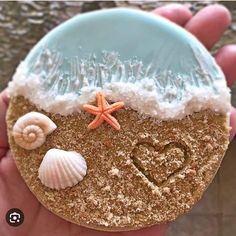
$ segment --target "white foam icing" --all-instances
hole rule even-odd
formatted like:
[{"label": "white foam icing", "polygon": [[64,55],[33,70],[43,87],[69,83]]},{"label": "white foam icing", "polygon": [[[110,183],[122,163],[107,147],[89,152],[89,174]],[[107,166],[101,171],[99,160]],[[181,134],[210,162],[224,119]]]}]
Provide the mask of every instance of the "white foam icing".
[{"label": "white foam icing", "polygon": [[27,74],[27,67],[23,61],[19,67],[8,87],[10,96],[22,95],[29,100],[39,108],[43,109],[48,112],[64,115],[68,115],[73,113],[82,111],[82,105],[91,102],[95,100],[95,95],[97,91],[103,91],[108,99],[112,101],[124,101],[126,106],[138,111],[140,114],[149,116],[163,120],[174,119],[180,119],[192,113],[207,109],[210,109],[216,112],[227,114],[230,110],[230,92],[224,79],[211,80],[210,84],[198,86],[194,83],[190,83],[184,87],[184,92],[176,86],[166,86],[161,87],[157,85],[154,80],[147,77],[141,80],[134,82],[124,81],[120,80],[111,82],[105,81],[102,87],[93,86],[88,83],[82,86],[79,93],[72,91],[68,91],[62,94],[58,94],[58,89],[49,89],[45,87],[45,80],[35,73]]}]

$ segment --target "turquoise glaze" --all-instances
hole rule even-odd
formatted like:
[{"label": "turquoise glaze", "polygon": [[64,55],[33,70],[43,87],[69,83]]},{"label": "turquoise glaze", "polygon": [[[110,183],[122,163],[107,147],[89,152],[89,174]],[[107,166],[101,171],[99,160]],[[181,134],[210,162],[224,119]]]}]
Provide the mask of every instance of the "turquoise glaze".
[{"label": "turquoise glaze", "polygon": [[[118,9],[104,10],[97,11],[76,16],[60,25],[47,34],[30,52],[25,60],[29,79],[31,74],[35,74],[43,80],[47,81],[46,89],[56,88],[59,94],[64,94],[68,92],[75,92],[79,94],[82,87],[88,86],[102,87],[105,82],[119,81],[135,83],[145,77],[153,78],[159,89],[158,93],[172,86],[179,87],[180,90],[185,88],[186,83],[199,87],[208,85],[214,88],[212,81],[225,79],[223,75],[211,56],[200,42],[193,36],[182,28],[160,17],[142,11],[119,8]],[[76,76],[79,77],[78,87],[71,83],[76,81]],[[110,57],[112,52],[116,53],[116,57]],[[181,99],[183,95],[179,94],[176,98]],[[171,101],[171,96],[168,95],[167,101]],[[166,75],[171,79],[165,80]],[[50,52],[50,57],[46,52]],[[114,62],[119,59],[118,63]],[[98,65],[102,65],[100,69]],[[179,78],[182,80],[175,80]]]}]

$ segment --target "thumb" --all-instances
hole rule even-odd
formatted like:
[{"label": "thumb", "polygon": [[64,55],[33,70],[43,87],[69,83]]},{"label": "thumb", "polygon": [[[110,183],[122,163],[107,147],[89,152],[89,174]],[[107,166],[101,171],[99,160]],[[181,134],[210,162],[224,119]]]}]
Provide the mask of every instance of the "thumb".
[{"label": "thumb", "polygon": [[0,158],[1,156],[9,146],[8,143],[7,135],[6,122],[6,113],[8,106],[9,101],[9,97],[8,97],[6,89],[0,93]]}]

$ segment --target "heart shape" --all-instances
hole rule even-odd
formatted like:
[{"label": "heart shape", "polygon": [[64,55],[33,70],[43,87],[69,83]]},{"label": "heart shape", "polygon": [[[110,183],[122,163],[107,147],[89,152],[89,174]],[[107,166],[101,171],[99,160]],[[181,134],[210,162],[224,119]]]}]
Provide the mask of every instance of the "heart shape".
[{"label": "heart shape", "polygon": [[149,142],[138,142],[133,150],[131,157],[136,168],[145,175],[148,180],[156,185],[160,187],[162,185],[167,181],[174,175],[178,173],[183,169],[186,164],[189,157],[187,147],[181,143],[175,142],[171,142],[162,146],[156,146]]}]

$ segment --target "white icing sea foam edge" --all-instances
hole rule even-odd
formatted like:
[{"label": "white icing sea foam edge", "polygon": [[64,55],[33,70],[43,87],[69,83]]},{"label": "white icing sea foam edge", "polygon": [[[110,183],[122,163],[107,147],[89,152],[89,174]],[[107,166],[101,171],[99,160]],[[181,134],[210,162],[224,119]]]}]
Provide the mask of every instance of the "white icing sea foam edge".
[{"label": "white icing sea foam edge", "polygon": [[[103,88],[87,86],[82,88],[80,94],[72,93],[67,93],[63,95],[59,95],[52,91],[51,92],[45,91],[42,80],[34,74],[30,79],[26,78],[26,72],[24,62],[22,62],[17,69],[12,81],[8,84],[8,91],[10,96],[22,95],[39,108],[51,113],[57,113],[66,116],[83,110],[82,105],[88,103],[95,101],[96,92],[101,91],[105,94],[107,99],[113,102],[120,101],[124,101],[126,106],[139,112],[141,115],[148,116],[162,120],[176,119],[180,119],[195,112],[210,109],[215,112],[229,115],[231,106],[230,101],[230,91],[224,80],[217,80],[213,81],[215,87],[218,92],[216,93],[208,86],[197,87],[188,85],[184,97],[179,102],[178,100],[169,102],[163,99],[163,95],[156,92],[154,84],[152,80],[144,79],[136,84],[125,82],[119,82],[105,83]],[[175,94],[179,91],[176,88],[169,92],[169,94]]]}]

